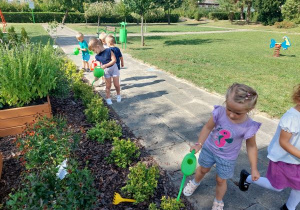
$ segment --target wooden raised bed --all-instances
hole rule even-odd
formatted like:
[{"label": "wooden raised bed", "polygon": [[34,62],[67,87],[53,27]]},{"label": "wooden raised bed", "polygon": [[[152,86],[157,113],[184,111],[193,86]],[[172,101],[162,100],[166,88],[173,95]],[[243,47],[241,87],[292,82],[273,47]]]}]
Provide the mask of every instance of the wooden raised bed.
[{"label": "wooden raised bed", "polygon": [[51,108],[50,101],[49,97],[47,95],[47,100],[44,104],[15,108],[3,110],[0,110],[0,137],[11,135],[21,134],[26,126],[26,123],[30,123],[36,120],[37,115],[39,114],[43,116],[51,117],[52,116],[51,112]]},{"label": "wooden raised bed", "polygon": [[0,153],[0,181],[1,179],[2,172],[3,162],[3,156],[1,152]]}]

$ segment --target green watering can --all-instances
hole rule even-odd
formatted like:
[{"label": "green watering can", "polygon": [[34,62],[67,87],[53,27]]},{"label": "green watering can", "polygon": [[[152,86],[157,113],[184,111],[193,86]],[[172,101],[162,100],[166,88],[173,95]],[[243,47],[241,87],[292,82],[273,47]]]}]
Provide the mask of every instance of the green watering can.
[{"label": "green watering can", "polygon": [[73,54],[76,55],[80,54],[79,53],[79,50],[76,46],[73,50]]},{"label": "green watering can", "polygon": [[178,202],[179,200],[183,189],[184,183],[185,185],[186,176],[189,176],[193,174],[196,168],[197,163],[195,154],[195,150],[192,150],[192,152],[187,154],[184,158],[181,164],[181,170],[183,174],[183,178],[181,184],[179,192],[177,199]]},{"label": "green watering can", "polygon": [[[100,66],[96,66],[94,69],[93,73],[96,78],[100,78],[100,77],[104,76],[104,71]],[[96,81],[95,79],[92,83],[92,85],[93,87],[93,83]]]}]

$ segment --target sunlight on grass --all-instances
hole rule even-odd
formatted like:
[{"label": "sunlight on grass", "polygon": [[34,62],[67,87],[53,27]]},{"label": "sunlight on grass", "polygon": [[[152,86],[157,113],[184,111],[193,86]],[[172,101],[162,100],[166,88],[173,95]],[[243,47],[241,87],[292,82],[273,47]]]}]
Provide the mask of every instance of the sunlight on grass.
[{"label": "sunlight on grass", "polygon": [[129,41],[126,52],[137,58],[189,81],[200,87],[208,88],[208,90],[217,92],[223,95],[228,86],[234,82],[245,83],[255,88],[259,94],[259,100],[257,108],[261,111],[265,112],[272,116],[279,117],[291,106],[290,99],[290,94],[293,86],[300,82],[300,71],[299,67],[300,61],[300,49],[296,47],[300,44],[299,35],[289,35],[292,45],[287,51],[281,50],[282,56],[278,58],[272,57],[274,49],[269,49],[270,39],[282,41],[282,34],[266,32],[236,32],[238,33],[209,34],[182,36],[172,36],[146,37],[146,47],[140,48],[140,37],[128,37]]},{"label": "sunlight on grass", "polygon": [[17,33],[19,37],[21,33],[21,28],[24,27],[29,37],[31,42],[36,42],[36,43],[40,42],[43,44],[47,44],[47,43],[50,39],[50,43],[53,44],[53,42],[49,35],[48,34],[41,25],[42,24],[35,23],[37,24],[29,23],[8,23],[7,28],[7,29],[12,26],[15,28],[16,33]]}]

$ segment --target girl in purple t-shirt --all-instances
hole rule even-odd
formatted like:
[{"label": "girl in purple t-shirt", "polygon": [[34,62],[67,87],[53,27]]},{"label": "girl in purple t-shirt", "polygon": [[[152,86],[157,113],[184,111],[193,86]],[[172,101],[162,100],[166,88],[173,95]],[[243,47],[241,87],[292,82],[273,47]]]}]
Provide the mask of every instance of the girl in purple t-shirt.
[{"label": "girl in purple t-shirt", "polygon": [[227,89],[225,107],[221,106],[215,106],[213,111],[212,116],[203,128],[200,133],[198,141],[190,150],[195,150],[195,154],[201,149],[198,162],[200,166],[196,170],[194,179],[189,181],[183,192],[186,197],[192,195],[204,177],[215,163],[217,173],[216,180],[217,184],[216,189],[216,195],[213,203],[212,210],[222,210],[224,205],[223,200],[222,201],[227,189],[227,180],[233,176],[235,164],[242,145],[243,140],[246,140],[246,146],[251,168],[252,179],[257,180],[260,176],[260,175],[257,169],[257,148],[255,136],[261,124],[252,120],[247,114],[255,107],[258,96],[255,90],[247,85],[235,83]]}]

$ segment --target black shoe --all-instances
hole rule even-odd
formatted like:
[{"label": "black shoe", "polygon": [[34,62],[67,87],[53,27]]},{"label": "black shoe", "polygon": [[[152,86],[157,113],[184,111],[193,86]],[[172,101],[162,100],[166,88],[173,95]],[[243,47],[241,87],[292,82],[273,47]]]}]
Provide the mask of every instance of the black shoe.
[{"label": "black shoe", "polygon": [[250,183],[247,183],[246,180],[249,175],[250,175],[247,171],[243,169],[240,173],[239,188],[241,191],[247,191],[249,187]]},{"label": "black shoe", "polygon": [[281,210],[289,210],[286,205],[285,203],[280,209]]}]

